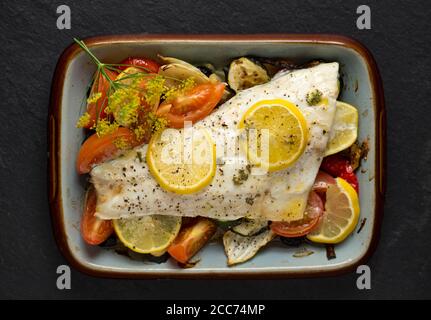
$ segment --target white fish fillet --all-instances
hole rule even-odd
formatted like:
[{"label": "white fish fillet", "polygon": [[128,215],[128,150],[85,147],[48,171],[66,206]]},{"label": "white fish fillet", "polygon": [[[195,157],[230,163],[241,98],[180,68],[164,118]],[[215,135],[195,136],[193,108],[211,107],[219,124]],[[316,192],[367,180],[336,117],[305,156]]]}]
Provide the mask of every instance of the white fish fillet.
[{"label": "white fish fillet", "polygon": [[[236,185],[233,180],[233,176],[238,173],[238,166],[230,163],[224,154],[217,154],[219,164],[214,178],[210,185],[197,193],[186,195],[171,193],[161,188],[150,172],[145,161],[141,162],[136,155],[139,151],[145,159],[147,145],[136,148],[125,156],[94,167],[91,172],[91,180],[97,191],[98,197],[96,215],[103,219],[113,219],[156,214],[186,216],[201,216],[219,219],[231,220],[246,216],[250,218],[277,221],[288,221],[300,219],[305,209],[308,196],[322,160],[335,114],[335,106],[337,93],[338,63],[326,63],[307,69],[303,69],[276,75],[270,82],[240,92],[203,120],[195,124],[193,128],[205,128],[209,129],[213,139],[217,144],[226,142],[221,141],[220,130],[228,132],[236,127],[244,112],[258,101],[272,99],[285,99],[297,105],[305,116],[309,130],[309,142],[304,152],[295,164],[286,169],[262,175],[250,175],[242,185]],[[306,94],[314,89],[319,89],[328,100],[327,106],[309,106],[306,101]],[[232,141],[237,137],[231,136]]]}]

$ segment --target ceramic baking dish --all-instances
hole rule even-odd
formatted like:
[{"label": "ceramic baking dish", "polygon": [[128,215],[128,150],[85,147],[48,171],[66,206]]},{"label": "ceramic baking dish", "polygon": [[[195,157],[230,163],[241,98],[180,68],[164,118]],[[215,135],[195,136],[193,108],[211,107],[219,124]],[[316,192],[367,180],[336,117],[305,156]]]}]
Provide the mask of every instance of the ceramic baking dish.
[{"label": "ceramic baking dish", "polygon": [[59,59],[53,80],[49,120],[49,198],[54,232],[58,246],[71,265],[83,272],[96,276],[138,278],[175,278],[179,277],[192,278],[230,278],[243,277],[250,278],[318,276],[352,271],[357,265],[365,263],[376,246],[383,212],[383,200],[385,185],[385,116],[382,84],[376,64],[371,54],[363,45],[349,38],[333,35],[129,35],[125,36],[108,36],[85,39],[85,43],[101,61],[117,62],[128,56],[139,56],[154,57],[158,54],[177,57],[192,62],[210,62],[220,67],[227,65],[232,58],[247,55],[270,57],[286,57],[305,62],[314,59],[320,59],[339,62],[343,86],[341,99],[358,107],[360,116],[359,140],[368,139],[370,148],[367,161],[363,163],[359,175],[360,189],[361,220],[367,219],[360,233],[358,229],[344,242],[336,246],[336,259],[327,260],[325,246],[311,245],[307,247],[315,253],[302,259],[291,256],[298,249],[286,247],[276,240],[257,254],[255,258],[243,264],[228,268],[222,245],[218,243],[209,244],[199,254],[200,262],[193,268],[183,270],[170,260],[161,264],[140,262],[99,247],[88,247],[81,238],[79,228],[85,184],[84,179],[75,173],[75,159],[84,137],[83,131],[76,128],[75,124],[80,114],[80,104],[87,85],[95,69],[88,57],[77,45],[72,45],[66,49]]}]

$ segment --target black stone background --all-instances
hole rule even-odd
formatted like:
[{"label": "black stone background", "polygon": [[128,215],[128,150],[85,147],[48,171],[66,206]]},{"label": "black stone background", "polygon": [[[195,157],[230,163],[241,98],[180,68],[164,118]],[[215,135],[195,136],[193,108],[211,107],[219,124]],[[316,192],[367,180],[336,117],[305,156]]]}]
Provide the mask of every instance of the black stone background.
[{"label": "black stone background", "polygon": [[[86,298],[193,299],[204,298],[225,299],[360,298],[431,298],[431,175],[430,98],[431,4],[426,1],[309,1],[304,0],[284,1],[168,1],[164,0],[150,1],[71,1],[10,1],[1,0],[0,7],[0,101],[1,105],[0,126],[0,298]],[[67,263],[55,245],[50,221],[47,196],[47,115],[51,81],[57,59],[65,47],[71,43],[73,37],[83,38],[96,35],[138,33],[278,33],[334,33],[352,36],[363,42],[373,53],[378,63],[383,78],[386,98],[388,130],[388,163],[387,198],[380,243],[369,264],[372,271],[372,290],[360,291],[355,286],[357,274],[353,273],[337,277],[309,279],[268,280],[120,280],[93,278],[72,270],[72,290],[60,292],[56,287],[56,266]],[[356,25],[356,7],[362,4],[370,5],[372,12],[372,30],[357,30]],[[56,29],[56,7],[61,4],[70,5],[72,13],[72,30]]]}]

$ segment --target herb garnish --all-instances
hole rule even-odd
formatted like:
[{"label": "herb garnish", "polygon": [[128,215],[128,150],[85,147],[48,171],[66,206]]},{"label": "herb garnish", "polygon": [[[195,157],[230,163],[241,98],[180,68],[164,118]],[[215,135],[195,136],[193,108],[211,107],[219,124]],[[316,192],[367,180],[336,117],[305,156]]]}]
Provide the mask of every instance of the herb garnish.
[{"label": "herb garnish", "polygon": [[319,104],[321,101],[323,94],[320,90],[316,89],[315,89],[306,94],[306,100],[309,106],[315,106]]},{"label": "herb garnish", "polygon": [[[95,88],[98,88],[98,82],[101,78],[106,79],[109,86],[104,101],[100,101],[102,94],[101,92],[91,92],[89,97],[83,100],[83,103],[98,103],[102,106],[106,105],[105,110],[98,110],[95,122],[91,128],[95,130],[98,136],[103,136],[112,133],[120,126],[129,128],[135,133],[137,140],[148,139],[151,134],[166,127],[167,125],[167,119],[157,116],[155,112],[161,101],[173,99],[186,91],[191,89],[194,85],[194,80],[190,78],[183,80],[151,73],[144,67],[132,65],[102,63],[90,50],[83,41],[74,38],[74,40],[90,57],[97,67],[95,74],[88,86],[90,89],[93,82]],[[77,127],[88,127],[91,120],[90,113],[86,112],[78,119]],[[172,80],[178,85],[166,85],[166,79]],[[99,117],[102,111],[106,112],[107,117],[102,119]],[[112,79],[112,72],[120,74],[114,79]],[[123,142],[117,143],[123,147]],[[129,68],[124,70],[124,66]],[[111,73],[111,77],[107,74]]]},{"label": "herb garnish", "polygon": [[238,170],[238,174],[234,174],[232,179],[235,185],[240,185],[244,183],[248,178],[250,173],[251,173],[251,167],[252,166],[248,165],[244,168],[246,169],[240,169]]}]

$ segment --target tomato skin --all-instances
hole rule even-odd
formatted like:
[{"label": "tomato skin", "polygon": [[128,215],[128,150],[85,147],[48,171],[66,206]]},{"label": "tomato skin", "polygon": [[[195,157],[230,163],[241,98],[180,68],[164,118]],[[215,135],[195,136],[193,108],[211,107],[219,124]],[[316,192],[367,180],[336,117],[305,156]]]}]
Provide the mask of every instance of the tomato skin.
[{"label": "tomato skin", "polygon": [[345,172],[349,173],[353,172],[353,169],[348,160],[344,157],[339,154],[335,154],[324,158],[321,165],[321,169],[330,174],[333,176],[338,177],[343,173]]},{"label": "tomato skin", "polygon": [[96,245],[100,244],[106,240],[112,234],[114,230],[113,225],[111,220],[102,220],[95,216],[96,207],[97,203],[97,195],[94,187],[90,187],[90,188],[87,192],[86,200],[83,214],[80,227],[81,227],[81,234],[83,238],[86,243],[92,245]]},{"label": "tomato skin", "polygon": [[135,66],[143,68],[143,70],[148,72],[149,73],[157,73],[160,67],[160,64],[155,61],[151,59],[139,57],[129,57],[120,62],[121,65],[126,65],[124,66],[118,66],[118,69],[123,70],[124,70],[130,66]]},{"label": "tomato skin", "polygon": [[[87,104],[87,112],[90,116],[90,121],[86,124],[85,128],[90,129],[95,124],[97,119],[102,119],[106,118],[105,109],[108,103],[107,96],[109,92],[110,84],[109,80],[100,72],[94,81],[90,93],[90,98],[94,94],[101,93],[101,97],[95,102]],[[116,72],[106,69],[105,68],[105,73],[111,80],[115,80],[118,74]]]},{"label": "tomato skin", "polygon": [[168,253],[177,261],[182,263],[186,263],[192,257],[207,243],[209,239],[213,236],[217,229],[217,225],[209,219],[200,217],[188,222],[187,226],[183,227],[178,235],[174,241],[168,249]]},{"label": "tomato skin", "polygon": [[332,176],[325,172],[320,170],[317,175],[313,186],[312,190],[319,194],[320,196],[324,196],[326,193],[328,186],[328,185],[337,183],[336,182],[336,181]]},{"label": "tomato skin", "polygon": [[162,104],[158,111],[158,115],[165,116],[170,127],[179,129],[184,127],[184,122],[189,121],[193,123],[193,124],[200,120],[201,120],[211,113],[223,96],[225,84],[221,83],[213,84],[212,82],[207,84],[202,84],[197,86],[193,89],[184,97],[178,98],[173,101],[170,106],[167,104]]},{"label": "tomato skin", "polygon": [[196,86],[189,91],[186,95],[175,98],[172,104],[172,108],[169,110],[174,114],[179,115],[184,114],[193,110],[196,110],[203,105],[210,99],[213,93],[214,89],[213,85],[202,84]]},{"label": "tomato skin", "polygon": [[304,215],[304,218],[298,221],[286,222],[281,221],[273,222],[270,225],[271,230],[278,235],[289,238],[294,238],[303,236],[307,234],[317,226],[320,219],[323,214],[323,203],[319,195],[315,192],[311,190],[308,200],[306,211]]},{"label": "tomato skin", "polygon": [[335,154],[324,158],[321,165],[321,169],[335,177],[340,177],[346,180],[355,189],[358,194],[359,192],[359,185],[358,180],[348,159],[347,159],[339,154]]},{"label": "tomato skin", "polygon": [[340,177],[347,181],[355,190],[359,195],[359,183],[356,175],[352,172],[348,173],[349,172],[345,172],[341,174]]},{"label": "tomato skin", "polygon": [[141,142],[137,140],[134,133],[129,129],[121,127],[117,129],[117,130],[110,134],[100,137],[95,133],[86,140],[82,145],[77,158],[76,167],[78,174],[84,174],[90,172],[92,166],[113,158],[120,151],[114,142],[118,139],[124,139],[132,147],[138,146]]}]

